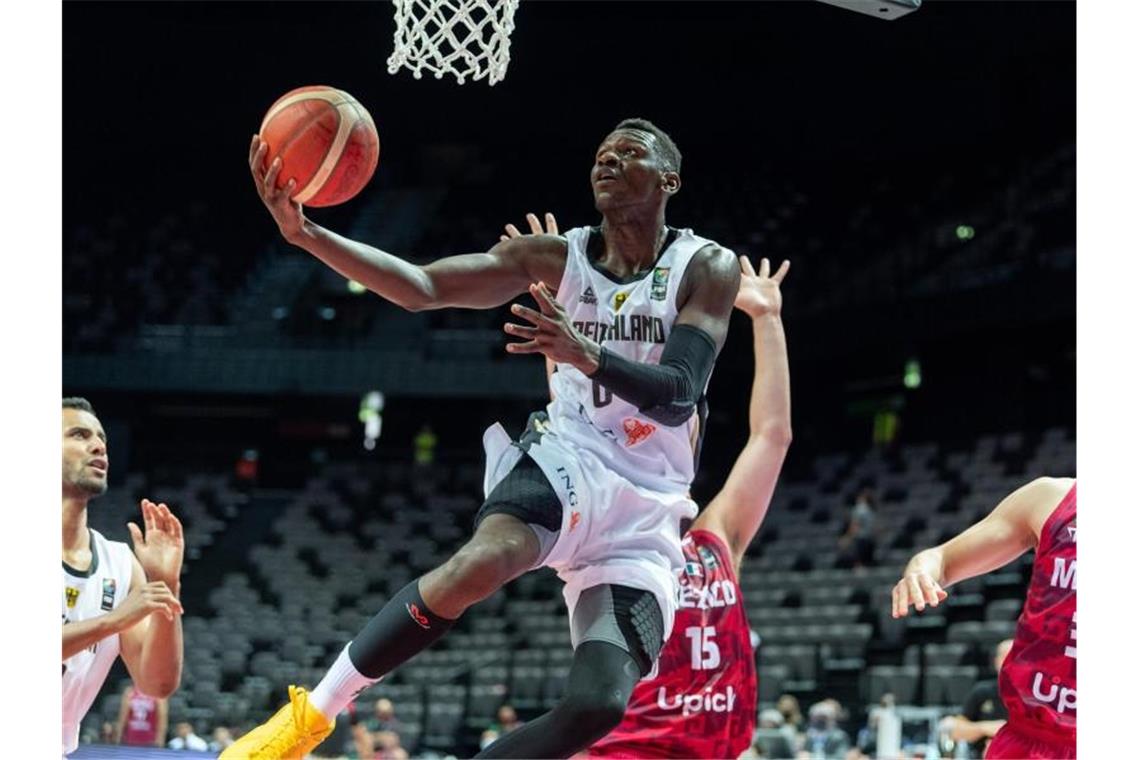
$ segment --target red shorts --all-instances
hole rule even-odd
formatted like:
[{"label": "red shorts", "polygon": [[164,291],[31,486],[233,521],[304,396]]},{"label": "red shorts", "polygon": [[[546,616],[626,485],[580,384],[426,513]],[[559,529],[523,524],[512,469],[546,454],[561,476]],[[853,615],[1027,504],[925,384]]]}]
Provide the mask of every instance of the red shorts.
[{"label": "red shorts", "polygon": [[1075,760],[1076,756],[1075,740],[1060,736],[1050,740],[1036,734],[1032,735],[1020,731],[1008,723],[999,730],[990,743],[985,754],[986,760]]}]

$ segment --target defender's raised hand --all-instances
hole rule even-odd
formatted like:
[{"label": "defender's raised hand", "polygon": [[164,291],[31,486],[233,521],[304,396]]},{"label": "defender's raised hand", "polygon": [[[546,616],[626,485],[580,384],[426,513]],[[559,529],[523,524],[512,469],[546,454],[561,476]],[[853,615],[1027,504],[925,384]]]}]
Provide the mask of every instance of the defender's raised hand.
[{"label": "defender's raised hand", "polygon": [[129,523],[128,527],[134,546],[135,553],[149,581],[162,581],[173,591],[177,593],[184,551],[184,539],[182,525],[165,504],[156,504],[144,498],[140,504],[145,528],[145,535],[135,523]]},{"label": "defender's raised hand", "polygon": [[[530,228],[530,234],[541,234],[558,235],[559,233],[557,222],[553,214],[548,211],[545,215],[546,230],[544,230],[538,219],[537,215],[529,212],[526,216],[527,221]],[[524,235],[512,222],[505,226],[506,233],[500,236],[500,241],[506,241],[512,238],[520,237]]]},{"label": "defender's raised hand", "polygon": [[530,322],[532,326],[507,323],[503,327],[507,333],[527,340],[520,343],[507,343],[506,350],[511,353],[522,354],[540,353],[555,362],[570,364],[588,376],[597,370],[600,351],[600,346],[576,330],[570,322],[564,309],[557,302],[545,284],[540,282],[531,285],[529,291],[539,305],[540,312],[515,303],[511,308],[512,313]]},{"label": "defender's raised hand", "polygon": [[779,315],[782,305],[780,286],[790,267],[790,261],[785,260],[774,274],[769,275],[770,266],[767,258],[761,258],[759,274],[756,272],[746,256],[740,256],[741,280],[734,306],[754,319],[768,314]]},{"label": "defender's raised hand", "polygon": [[259,196],[273,217],[285,239],[292,242],[302,234],[305,222],[302,205],[290,199],[296,189],[296,179],[290,178],[281,189],[276,186],[282,163],[279,157],[266,167],[265,161],[268,150],[268,144],[264,142],[255,134],[252,139],[249,154],[249,167]]}]

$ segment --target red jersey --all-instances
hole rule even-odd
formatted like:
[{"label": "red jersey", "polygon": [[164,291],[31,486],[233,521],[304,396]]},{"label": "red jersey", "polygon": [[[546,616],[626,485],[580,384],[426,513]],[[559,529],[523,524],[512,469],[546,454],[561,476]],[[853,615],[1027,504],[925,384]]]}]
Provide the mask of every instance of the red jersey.
[{"label": "red jersey", "polygon": [[622,723],[588,750],[591,755],[623,758],[662,757],[735,758],[750,746],[756,720],[757,680],[748,622],[729,550],[717,535],[703,530],[690,530],[681,545],[686,563],[680,578],[680,599],[671,636],[660,654],[657,678],[641,681],[634,689]]},{"label": "red jersey", "polygon": [[158,700],[143,693],[132,687],[128,694],[128,707],[126,723],[121,738],[121,743],[125,745],[140,746],[155,746],[158,738]]},{"label": "red jersey", "polygon": [[1002,667],[999,678],[1000,695],[1008,711],[1010,727],[1022,733],[1055,742],[1075,744],[1077,719],[1076,714],[1076,608],[1077,604],[1076,581],[1077,556],[1076,533],[1076,484],[1043,524],[1026,601],[1016,629],[1014,643]]}]

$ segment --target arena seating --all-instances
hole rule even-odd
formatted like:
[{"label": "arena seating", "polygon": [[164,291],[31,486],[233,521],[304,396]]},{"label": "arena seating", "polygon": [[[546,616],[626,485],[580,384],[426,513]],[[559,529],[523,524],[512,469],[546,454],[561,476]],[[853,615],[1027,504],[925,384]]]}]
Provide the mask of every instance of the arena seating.
[{"label": "arena seating", "polygon": [[[837,452],[814,457],[801,477],[780,484],[761,534],[748,552],[740,579],[750,623],[761,639],[758,655],[762,706],[786,691],[807,699],[850,692],[856,704],[867,704],[890,691],[901,704],[956,706],[989,665],[993,645],[1013,631],[1031,558],[955,587],[946,605],[899,621],[889,617],[889,594],[904,561],[919,548],[945,539],[986,513],[1002,496],[1038,474],[1074,474],[1075,446],[1070,430],[983,436],[957,449],[928,442],[892,451]],[[171,720],[188,719],[204,725],[252,726],[279,704],[289,683],[314,684],[345,642],[403,585],[447,557],[465,539],[480,499],[481,467],[472,463],[415,467],[396,461],[368,468],[332,463],[298,491],[242,495],[222,477],[196,475],[166,486],[135,475],[105,498],[91,514],[94,526],[121,540],[143,494],[176,506],[186,526],[188,558],[184,584],[186,659],[182,688],[171,700]],[[511,702],[525,718],[552,705],[561,692],[572,656],[559,582],[548,570],[523,577],[471,610],[449,636],[361,696],[358,713],[367,715],[376,699],[387,696],[396,706],[404,747],[445,751],[472,746],[501,703]],[[879,493],[876,515],[879,537],[875,566],[854,569],[834,566],[851,495],[864,485]],[[221,537],[244,521],[264,521],[262,540],[236,550]],[[88,730],[115,716],[122,683],[109,684],[87,722]]]}]

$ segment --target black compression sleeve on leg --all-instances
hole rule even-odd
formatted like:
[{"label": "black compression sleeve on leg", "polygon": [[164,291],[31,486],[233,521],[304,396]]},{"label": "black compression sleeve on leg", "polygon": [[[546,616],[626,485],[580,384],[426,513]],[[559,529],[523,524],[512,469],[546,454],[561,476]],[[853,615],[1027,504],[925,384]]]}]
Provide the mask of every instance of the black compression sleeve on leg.
[{"label": "black compression sleeve on leg", "polygon": [[354,667],[362,674],[370,678],[380,678],[438,640],[454,625],[455,621],[437,616],[427,606],[418,592],[418,578],[400,590],[365,626],[349,645],[348,656]]},{"label": "black compression sleeve on leg", "polygon": [[603,348],[600,355],[598,370],[590,377],[619,397],[636,406],[646,416],[668,426],[676,426],[684,423],[691,417],[708,381],[716,358],[717,351],[715,341],[704,330],[683,324],[675,326],[665,344],[659,364],[649,364],[629,360]]},{"label": "black compression sleeve on leg", "polygon": [[567,758],[587,748],[613,730],[621,721],[632,691],[640,678],[638,665],[626,651],[608,642],[588,640],[577,648],[563,697],[555,708],[498,739],[478,754],[476,758]]}]

